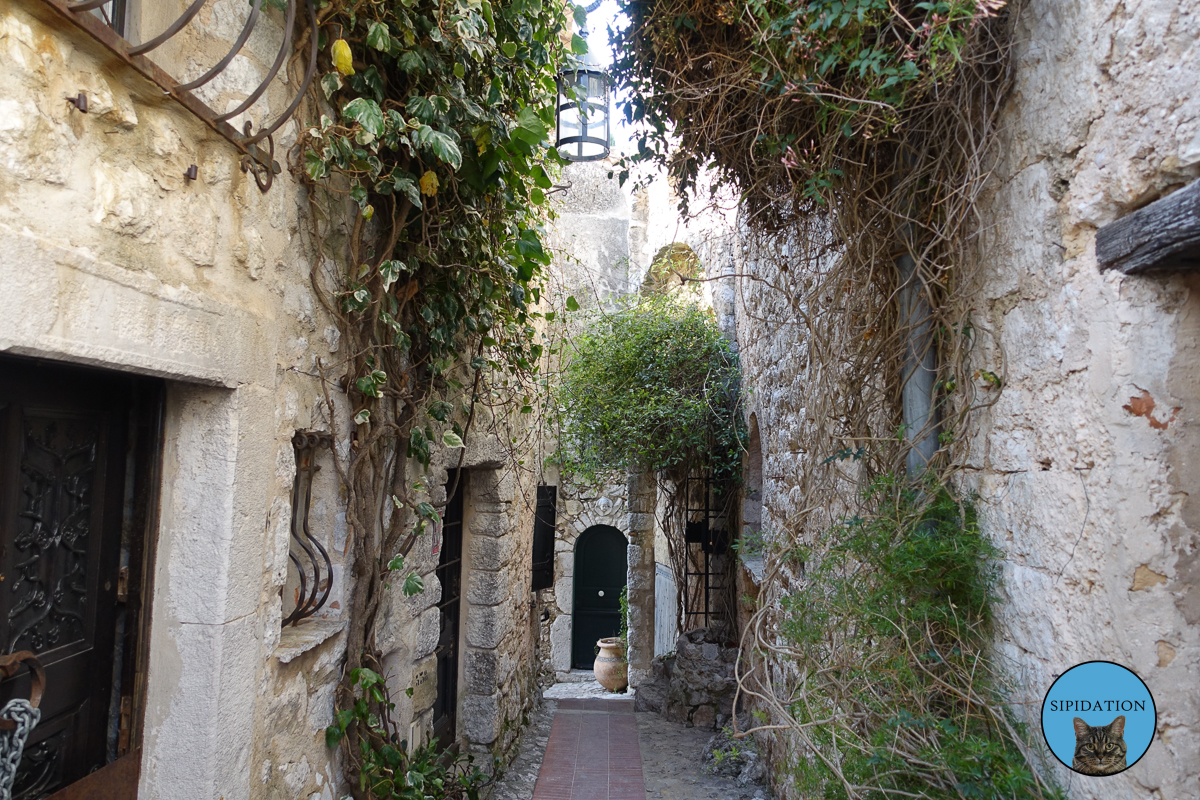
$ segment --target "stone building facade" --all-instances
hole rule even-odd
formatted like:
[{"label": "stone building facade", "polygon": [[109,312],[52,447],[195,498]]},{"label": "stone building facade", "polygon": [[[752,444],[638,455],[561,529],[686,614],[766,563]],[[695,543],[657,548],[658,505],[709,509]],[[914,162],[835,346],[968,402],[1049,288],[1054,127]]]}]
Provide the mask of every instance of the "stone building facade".
[{"label": "stone building facade", "polygon": [[[1200,796],[1200,615],[1200,525],[1195,508],[1200,402],[1197,355],[1200,281],[1188,271],[1129,276],[1101,270],[1096,257],[1097,229],[1196,180],[1200,172],[1200,98],[1195,91],[1200,70],[1200,18],[1194,5],[1143,0],[1124,4],[1031,1],[1020,6],[1014,57],[1015,83],[1000,121],[999,159],[989,193],[981,202],[981,277],[973,297],[973,323],[992,334],[975,354],[975,366],[1003,377],[999,398],[968,433],[971,457],[962,475],[963,490],[976,493],[984,531],[1004,552],[996,654],[1019,686],[1013,707],[1035,723],[1043,696],[1055,677],[1080,661],[1111,660],[1134,669],[1153,693],[1158,709],[1157,733],[1143,760],[1117,778],[1087,778],[1050,763],[1071,798],[1171,798]],[[716,305],[739,348],[747,384],[753,387],[746,409],[761,436],[760,491],[751,511],[764,529],[780,529],[805,503],[791,479],[804,446],[794,438],[804,413],[790,387],[804,376],[804,355],[783,303],[761,282],[730,277]],[[746,592],[754,593],[753,570],[745,570]],[[731,258],[726,262],[735,273],[747,266]]]},{"label": "stone building facade", "polygon": [[[126,538],[136,537],[145,554],[88,584],[121,615],[141,590],[141,633],[132,649],[97,653],[90,669],[103,676],[124,652],[129,680],[100,686],[99,736],[118,737],[88,764],[137,787],[141,798],[251,800],[343,797],[347,780],[339,752],[324,746],[344,654],[349,575],[344,500],[332,461],[349,453],[350,408],[335,383],[323,387],[318,371],[345,358],[337,329],[310,287],[314,258],[307,193],[285,166],[303,119],[291,119],[275,136],[275,159],[284,163],[264,193],[234,146],[65,16],[64,4],[41,0],[0,0],[0,391],[32,384],[30,403],[87,404],[91,385],[137,394],[141,406],[118,406],[114,420],[128,413],[148,454],[127,489]],[[465,449],[440,453],[428,475],[415,470],[435,504],[444,500],[448,466],[464,468],[462,592],[454,641],[443,635],[438,560],[427,537],[419,542],[408,563],[425,578],[426,592],[406,599],[393,584],[381,614],[379,640],[401,730],[414,742],[427,739],[441,687],[433,670],[438,646],[457,650],[454,738],[471,753],[504,755],[532,698],[536,625],[529,586],[534,487],[546,478],[539,470],[515,470],[496,436],[487,432],[470,436]],[[295,541],[296,432],[331,434],[331,447],[317,447],[307,524],[332,561],[317,583],[328,599],[313,618],[282,628],[299,594]],[[215,0],[151,58],[168,75],[191,79],[225,56],[251,11],[243,0]],[[235,109],[265,77],[283,38],[284,15],[267,7],[246,46],[197,98],[219,112]],[[155,36],[191,4],[180,0],[151,3],[130,0],[124,38],[137,44]],[[281,114],[298,92],[299,76],[285,67],[257,103],[230,123],[261,125]],[[55,730],[55,673],[50,671],[42,727]]]}]

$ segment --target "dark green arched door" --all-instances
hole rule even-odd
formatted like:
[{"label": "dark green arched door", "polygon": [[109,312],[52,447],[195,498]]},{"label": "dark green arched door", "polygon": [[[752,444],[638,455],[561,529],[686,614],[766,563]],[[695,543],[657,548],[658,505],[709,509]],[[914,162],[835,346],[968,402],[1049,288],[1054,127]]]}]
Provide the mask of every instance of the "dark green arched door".
[{"label": "dark green arched door", "polygon": [[574,601],[572,667],[579,669],[593,669],[597,639],[619,635],[620,627],[620,595],[626,584],[627,566],[627,542],[623,534],[615,528],[601,525],[588,528],[580,536],[576,545],[574,568]]}]

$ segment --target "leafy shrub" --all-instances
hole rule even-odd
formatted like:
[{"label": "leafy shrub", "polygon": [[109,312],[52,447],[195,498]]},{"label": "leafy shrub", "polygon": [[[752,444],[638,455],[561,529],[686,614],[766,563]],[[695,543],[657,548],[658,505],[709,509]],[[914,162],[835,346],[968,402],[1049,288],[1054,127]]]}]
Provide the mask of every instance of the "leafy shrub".
[{"label": "leafy shrub", "polygon": [[[472,756],[452,756],[434,741],[409,750],[406,741],[400,740],[389,715],[396,705],[389,698],[385,679],[371,669],[355,669],[350,679],[359,692],[355,705],[337,712],[334,724],[326,729],[326,744],[331,748],[336,747],[353,727],[357,729],[358,749],[350,751],[353,764],[358,771],[358,788],[381,800],[479,800],[481,792],[494,781],[474,764]],[[373,705],[381,714],[370,710]]]},{"label": "leafy shrub", "polygon": [[946,487],[883,477],[871,485],[865,497],[875,514],[843,520],[831,528],[819,551],[809,551],[803,587],[782,600],[781,631],[801,678],[788,711],[805,731],[812,757],[797,762],[792,775],[802,795],[833,799],[902,796],[938,798],[1053,798],[1062,794],[1044,782],[1032,768],[1024,729],[1011,718],[1003,703],[1003,682],[987,658],[998,552],[980,532],[972,505],[958,500]]},{"label": "leafy shrub", "polygon": [[615,313],[601,314],[574,340],[574,352],[564,369],[557,400],[563,417],[565,462],[586,474],[605,469],[657,471],[692,465],[706,465],[721,477],[737,474],[747,429],[737,410],[740,376],[738,358],[718,330],[712,313],[668,296],[651,296]]}]

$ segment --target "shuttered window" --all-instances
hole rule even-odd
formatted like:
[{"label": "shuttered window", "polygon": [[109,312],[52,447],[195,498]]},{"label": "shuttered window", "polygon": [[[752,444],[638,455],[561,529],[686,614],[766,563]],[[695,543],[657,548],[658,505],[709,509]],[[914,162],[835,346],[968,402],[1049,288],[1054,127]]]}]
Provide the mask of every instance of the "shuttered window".
[{"label": "shuttered window", "polygon": [[556,500],[557,488],[553,486],[538,486],[537,491],[537,502],[535,515],[532,554],[532,592],[551,587],[554,582],[554,551],[556,516]]}]

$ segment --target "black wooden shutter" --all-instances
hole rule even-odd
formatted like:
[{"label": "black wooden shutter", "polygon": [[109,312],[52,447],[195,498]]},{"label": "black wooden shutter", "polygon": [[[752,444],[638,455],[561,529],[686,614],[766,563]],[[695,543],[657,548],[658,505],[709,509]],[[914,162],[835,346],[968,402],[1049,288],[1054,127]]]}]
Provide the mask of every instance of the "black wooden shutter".
[{"label": "black wooden shutter", "polygon": [[556,496],[557,490],[555,486],[538,486],[537,491],[537,502],[535,515],[532,554],[532,591],[538,591],[552,586],[554,582],[554,552],[556,517]]}]

